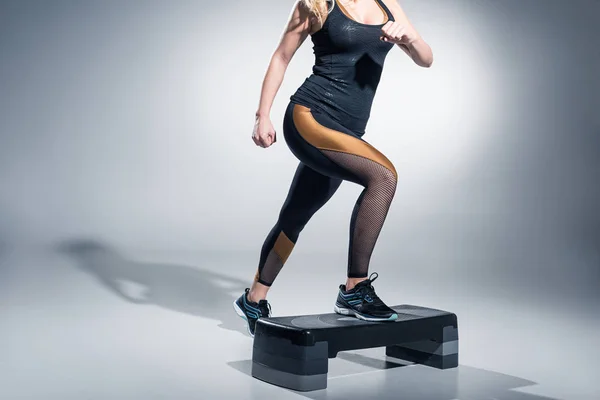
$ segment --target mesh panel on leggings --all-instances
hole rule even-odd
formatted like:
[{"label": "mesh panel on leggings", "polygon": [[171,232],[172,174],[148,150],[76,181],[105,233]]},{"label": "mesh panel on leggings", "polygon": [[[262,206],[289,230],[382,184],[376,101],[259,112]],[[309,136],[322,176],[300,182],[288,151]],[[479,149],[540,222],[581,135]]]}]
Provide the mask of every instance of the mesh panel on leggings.
[{"label": "mesh panel on leggings", "polygon": [[324,154],[337,164],[355,174],[365,188],[357,201],[352,215],[350,229],[350,241],[348,267],[348,277],[362,277],[367,276],[371,255],[389,210],[390,205],[395,194],[397,182],[395,172],[372,160],[353,154],[328,150],[321,150]]},{"label": "mesh panel on leggings", "polygon": [[264,265],[260,273],[260,279],[265,283],[272,284],[282,268],[284,263],[274,249],[271,249],[269,252]]}]

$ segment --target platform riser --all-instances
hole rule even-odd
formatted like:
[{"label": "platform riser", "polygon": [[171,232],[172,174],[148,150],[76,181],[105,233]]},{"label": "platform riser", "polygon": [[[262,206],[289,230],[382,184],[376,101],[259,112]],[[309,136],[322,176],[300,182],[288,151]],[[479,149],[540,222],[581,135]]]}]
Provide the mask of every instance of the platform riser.
[{"label": "platform riser", "polygon": [[320,358],[308,359],[299,359],[286,357],[259,350],[261,349],[254,348],[253,350],[252,361],[277,370],[298,375],[310,375],[327,374],[328,370],[328,362],[327,353],[324,353]]},{"label": "platform riser", "polygon": [[[409,343],[405,343],[396,346],[412,350],[413,350],[428,354],[443,356],[450,355],[458,353],[458,340],[448,342],[444,343],[439,343],[432,341],[421,341]],[[391,347],[390,345],[385,347]]]},{"label": "platform riser", "polygon": [[327,373],[315,375],[298,375],[273,369],[255,362],[252,362],[252,375],[253,377],[271,384],[298,391],[311,391],[325,389],[327,388]]},{"label": "platform riser", "polygon": [[395,358],[405,361],[416,363],[439,369],[446,369],[458,367],[458,353],[446,355],[437,355],[397,346],[388,346],[386,349],[386,355]]},{"label": "platform riser", "polygon": [[257,350],[284,357],[296,359],[301,359],[312,360],[327,357],[328,349],[328,342],[318,342],[313,345],[308,346],[295,344],[288,339],[267,335],[257,332],[254,338],[253,351]]}]

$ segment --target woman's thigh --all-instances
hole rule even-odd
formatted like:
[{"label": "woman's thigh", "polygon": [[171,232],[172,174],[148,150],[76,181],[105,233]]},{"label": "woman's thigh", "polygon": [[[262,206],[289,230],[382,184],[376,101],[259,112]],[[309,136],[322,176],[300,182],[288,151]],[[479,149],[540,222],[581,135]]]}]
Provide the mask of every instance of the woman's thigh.
[{"label": "woman's thigh", "polygon": [[364,186],[368,185],[370,180],[376,177],[373,171],[374,167],[396,178],[396,171],[390,160],[378,150],[356,134],[350,131],[324,113],[299,104],[289,103],[284,119],[284,137],[292,153],[303,163],[324,175],[339,179],[351,181]]}]

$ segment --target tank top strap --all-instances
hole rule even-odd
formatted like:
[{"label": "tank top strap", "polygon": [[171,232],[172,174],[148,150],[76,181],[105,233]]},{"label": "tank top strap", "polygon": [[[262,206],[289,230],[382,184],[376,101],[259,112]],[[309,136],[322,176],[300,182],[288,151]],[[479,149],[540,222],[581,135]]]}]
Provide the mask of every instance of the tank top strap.
[{"label": "tank top strap", "polygon": [[328,13],[328,15],[326,19],[325,20],[325,24],[327,24],[331,16],[331,14],[339,12],[337,11],[338,7],[336,3],[337,0],[326,0],[326,5]]},{"label": "tank top strap", "polygon": [[393,14],[391,12],[384,2],[383,0],[375,0],[378,4],[386,13],[388,17],[388,20],[393,21],[395,21]]},{"label": "tank top strap", "polygon": [[330,13],[334,12],[334,10],[337,12],[337,10],[335,10],[336,9],[338,8],[337,3],[336,5],[337,0],[326,0],[326,4],[328,12]]}]

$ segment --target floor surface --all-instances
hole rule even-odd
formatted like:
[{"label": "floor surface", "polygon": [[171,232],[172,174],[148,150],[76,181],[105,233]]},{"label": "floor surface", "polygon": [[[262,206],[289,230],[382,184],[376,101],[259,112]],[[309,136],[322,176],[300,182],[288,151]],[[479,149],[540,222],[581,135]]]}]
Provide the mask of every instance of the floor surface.
[{"label": "floor surface", "polygon": [[[0,399],[80,400],[129,399],[336,399],[485,400],[592,400],[600,398],[599,311],[595,300],[543,302],[529,297],[526,291],[517,296],[489,296],[473,284],[459,287],[413,272],[396,285],[381,272],[375,287],[388,305],[410,303],[452,311],[458,315],[460,331],[460,367],[444,371],[417,365],[404,366],[386,362],[383,348],[341,353],[329,363],[328,389],[302,394],[253,379],[250,374],[252,341],[231,305],[254,274],[248,254],[166,254],[138,252],[130,257],[97,242],[66,242],[49,249],[24,249],[7,251],[0,258]],[[331,312],[341,271],[330,268],[309,278],[300,267],[317,256],[297,254],[280,275],[269,296],[274,315],[293,315]],[[319,256],[320,263],[328,264],[327,256]]]}]

